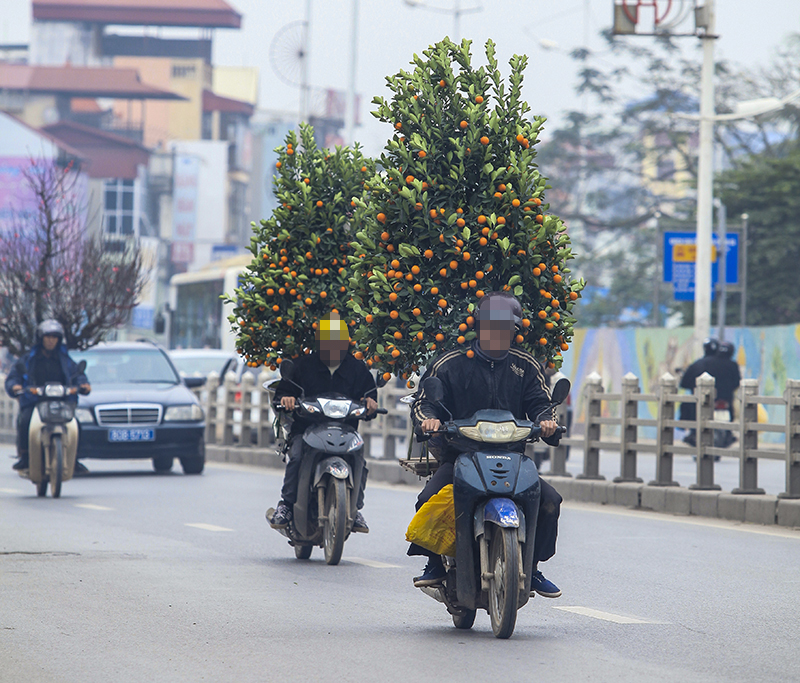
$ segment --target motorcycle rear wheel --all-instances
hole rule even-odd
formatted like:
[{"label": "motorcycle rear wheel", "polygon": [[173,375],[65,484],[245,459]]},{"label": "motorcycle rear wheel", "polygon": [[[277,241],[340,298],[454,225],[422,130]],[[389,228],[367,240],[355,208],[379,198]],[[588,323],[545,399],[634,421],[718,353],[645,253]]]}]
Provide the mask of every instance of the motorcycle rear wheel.
[{"label": "motorcycle rear wheel", "polygon": [[492,628],[495,638],[508,639],[514,631],[518,607],[519,585],[519,547],[516,528],[493,527],[489,556],[489,567],[493,575],[489,587],[489,610]]},{"label": "motorcycle rear wheel", "polygon": [[54,499],[60,497],[63,474],[63,444],[61,434],[54,434],[51,438],[50,449],[51,447],[51,468],[50,483],[51,495]]},{"label": "motorcycle rear wheel", "polygon": [[42,481],[36,484],[37,494],[38,497],[45,497],[47,492],[48,480],[45,476]]},{"label": "motorcycle rear wheel", "polygon": [[463,614],[458,616],[456,615],[452,615],[454,626],[458,629],[466,630],[471,629],[474,624],[477,612],[476,610],[464,610]]},{"label": "motorcycle rear wheel", "polygon": [[296,559],[307,560],[310,558],[312,552],[313,546],[309,545],[295,545],[294,548]]},{"label": "motorcycle rear wheel", "polygon": [[342,555],[346,532],[348,503],[347,488],[344,481],[330,476],[327,486],[325,501],[325,516],[323,530],[323,544],[326,563],[330,565],[338,564]]}]

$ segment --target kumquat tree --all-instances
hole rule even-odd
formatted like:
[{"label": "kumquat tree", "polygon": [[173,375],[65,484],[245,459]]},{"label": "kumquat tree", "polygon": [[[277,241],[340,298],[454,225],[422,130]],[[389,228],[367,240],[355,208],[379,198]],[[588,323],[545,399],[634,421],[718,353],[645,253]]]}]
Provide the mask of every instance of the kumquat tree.
[{"label": "kumquat tree", "polygon": [[333,151],[318,148],[314,140],[312,126],[302,125],[300,147],[294,130],[287,135],[284,146],[280,148],[274,192],[279,204],[270,218],[255,226],[250,248],[254,257],[233,294],[225,298],[235,306],[229,319],[238,335],[236,348],[250,366],[267,365],[274,369],[284,357],[295,357],[314,348],[318,321],[336,308],[353,328],[355,321],[346,317],[346,302],[349,297],[347,259],[353,252],[350,245],[357,226],[363,220],[366,210],[361,199],[364,181],[374,174],[374,162],[364,157],[358,149],[338,148]]},{"label": "kumquat tree", "polygon": [[554,368],[559,366],[573,334],[572,310],[585,283],[571,278],[568,263],[573,256],[564,223],[550,212],[545,199],[546,181],[534,164],[537,135],[545,119],[526,117],[530,109],[520,96],[526,56],[512,57],[508,91],[498,69],[493,42],[485,44],[486,65],[476,69],[471,64],[470,40],[457,45],[446,39],[413,58],[414,70],[386,78],[393,95],[390,101],[377,97],[375,116],[395,129],[379,161],[384,170],[368,181],[366,197],[356,202],[369,213],[367,223],[352,242],[351,308],[360,321],[355,337],[360,351],[387,381],[393,374],[406,378],[442,350],[460,347],[470,356],[469,342],[476,337],[474,313],[479,300],[489,291],[510,291],[521,301],[524,311],[523,327],[515,342]]}]

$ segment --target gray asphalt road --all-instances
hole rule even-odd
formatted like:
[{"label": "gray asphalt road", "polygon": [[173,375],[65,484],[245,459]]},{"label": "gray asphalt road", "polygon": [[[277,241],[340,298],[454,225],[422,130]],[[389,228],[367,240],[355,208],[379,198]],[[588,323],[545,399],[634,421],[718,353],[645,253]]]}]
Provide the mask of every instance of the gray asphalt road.
[{"label": "gray asphalt road", "polygon": [[638,681],[800,681],[797,628],[800,617],[800,532],[573,504],[563,507],[558,555],[542,568],[564,589],[559,600],[535,599],[520,612],[516,632],[510,642],[493,639],[487,614],[480,614],[472,632],[455,631],[443,607],[411,587],[411,578],[420,568],[419,559],[405,557],[404,533],[416,493],[410,488],[369,487],[366,511],[373,533],[349,539],[341,566],[326,567],[317,549],[309,562],[297,562],[284,538],[269,529],[262,515],[278,498],[280,474],[238,466],[210,466],[202,477],[153,475],[147,462],[89,463],[94,475],[65,483],[62,499],[35,499],[33,485],[11,473],[3,450],[0,473],[0,681],[281,681]]}]

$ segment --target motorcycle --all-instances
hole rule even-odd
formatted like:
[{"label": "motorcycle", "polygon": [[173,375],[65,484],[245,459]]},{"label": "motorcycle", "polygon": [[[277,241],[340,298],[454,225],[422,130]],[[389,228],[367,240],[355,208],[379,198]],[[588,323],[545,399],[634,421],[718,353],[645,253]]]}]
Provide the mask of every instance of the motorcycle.
[{"label": "motorcycle", "polygon": [[[39,497],[46,497],[48,482],[53,499],[60,497],[62,483],[69,480],[73,477],[79,438],[79,428],[75,417],[76,403],[66,399],[79,393],[88,393],[75,386],[67,386],[57,383],[48,383],[42,387],[30,387],[16,393],[18,397],[26,391],[40,398],[31,417],[28,440],[29,468],[19,472],[20,476],[34,482]],[[77,375],[83,374],[86,368],[86,360],[78,364]]]},{"label": "motorcycle", "polygon": [[[448,421],[436,432],[461,451],[455,462],[453,488],[456,524],[456,557],[442,557],[447,573],[442,585],[420,587],[423,592],[445,605],[457,629],[472,628],[478,608],[488,610],[493,632],[497,638],[509,638],[514,630],[518,610],[528,602],[534,568],[534,544],[541,492],[537,467],[531,458],[513,449],[531,441],[537,441],[541,433],[538,418],[565,400],[570,390],[570,380],[560,379],[554,387],[550,406],[537,417],[537,422],[517,419],[511,412],[493,409],[479,410],[470,418]],[[425,380],[424,391],[427,397],[448,412],[441,403],[443,388],[440,379],[433,377]],[[558,427],[558,434],[566,433],[566,427]]]},{"label": "motorcycle", "polygon": [[[360,434],[344,421],[356,419],[369,419],[365,405],[338,394],[305,397],[300,386],[291,381],[295,367],[290,360],[284,360],[280,367],[281,378],[297,387],[302,393],[293,412],[313,422],[302,435],[303,451],[298,484],[298,493],[290,525],[277,531],[289,539],[298,559],[309,559],[314,546],[323,547],[326,564],[335,565],[340,561],[345,541],[350,535],[357,510],[357,498],[365,468],[363,449],[364,441]],[[273,519],[274,507],[267,510],[267,520]],[[274,392],[277,381],[264,386]],[[278,404],[276,412],[287,412]],[[379,409],[377,413],[386,414],[386,409]]]}]

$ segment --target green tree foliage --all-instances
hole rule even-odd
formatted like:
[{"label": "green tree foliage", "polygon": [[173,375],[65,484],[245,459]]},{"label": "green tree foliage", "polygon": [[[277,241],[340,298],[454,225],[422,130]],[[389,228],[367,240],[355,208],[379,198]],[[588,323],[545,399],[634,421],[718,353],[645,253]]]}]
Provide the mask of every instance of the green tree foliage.
[{"label": "green tree foliage", "polygon": [[480,298],[492,290],[510,291],[522,301],[526,325],[517,343],[547,361],[559,366],[561,351],[567,348],[575,321],[571,313],[584,283],[571,279],[568,264],[573,255],[563,221],[549,213],[545,197],[546,181],[535,165],[537,135],[545,119],[528,117],[530,109],[520,94],[527,57],[513,56],[508,86],[501,77],[491,40],[485,46],[487,67],[473,68],[469,40],[457,45],[446,39],[413,57],[413,70],[387,77],[392,99],[374,98],[376,117],[393,126],[394,133],[379,161],[384,171],[368,182],[369,194],[358,206],[369,211],[369,220],[353,242],[352,310],[364,320],[355,333],[358,344],[371,363],[385,374],[407,375],[445,348],[466,348],[475,335],[473,313]]},{"label": "green tree foliage", "polygon": [[[739,167],[722,174],[718,183],[729,217],[736,217],[746,212],[749,217],[747,324],[757,325],[787,324],[800,322],[800,280],[795,276],[797,265],[800,261],[800,148],[796,147],[784,157],[776,158],[769,154],[755,155],[742,162]],[[733,300],[732,322],[737,322],[738,309]],[[777,274],[784,275],[777,282],[773,277]]]},{"label": "green tree foliage", "polygon": [[359,149],[338,148],[334,151],[317,148],[311,126],[303,125],[300,132],[301,142],[299,148],[295,131],[288,133],[284,146],[278,148],[277,174],[274,191],[279,204],[271,217],[255,226],[250,249],[254,258],[241,279],[241,285],[228,300],[235,304],[234,313],[229,319],[238,334],[237,349],[251,365],[265,364],[274,367],[284,357],[295,357],[314,348],[318,321],[336,309],[344,314],[348,297],[347,257],[352,254],[350,241],[366,210],[360,200],[365,179],[374,175],[374,163],[362,155]]}]

